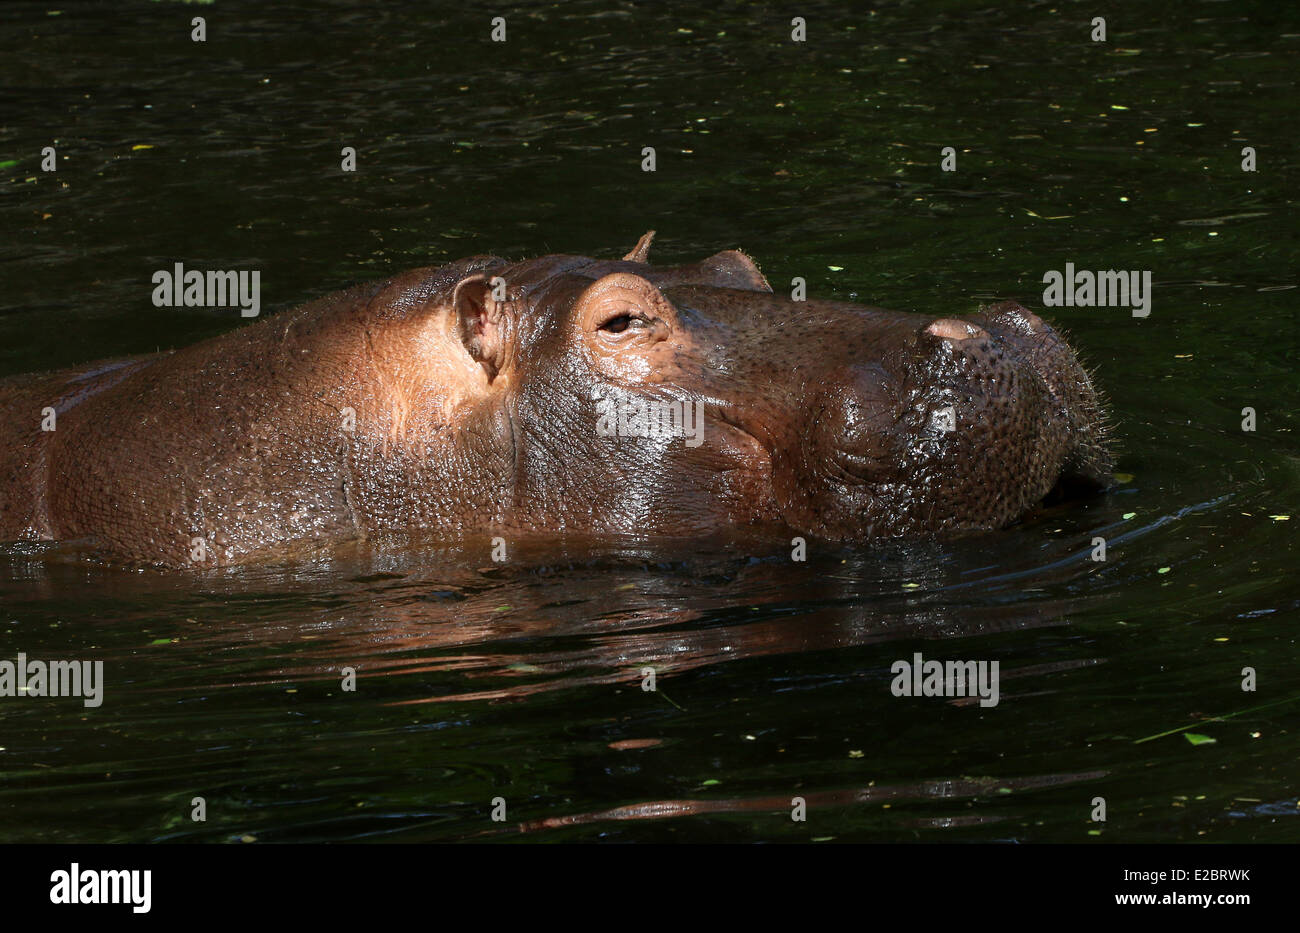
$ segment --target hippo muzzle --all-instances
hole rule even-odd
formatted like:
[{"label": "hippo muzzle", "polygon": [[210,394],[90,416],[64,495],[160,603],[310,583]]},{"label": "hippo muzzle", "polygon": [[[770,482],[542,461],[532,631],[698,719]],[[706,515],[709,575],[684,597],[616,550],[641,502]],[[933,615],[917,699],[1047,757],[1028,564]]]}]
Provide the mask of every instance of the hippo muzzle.
[{"label": "hippo muzzle", "polygon": [[785,521],[812,534],[848,541],[923,535],[941,536],[1002,527],[1024,515],[1060,485],[1101,487],[1108,479],[1110,461],[1104,444],[1102,408],[1085,372],[1058,333],[1024,307],[1008,302],[992,306],[968,320],[898,315],[900,326],[874,359],[828,370],[803,409],[802,426],[787,450],[774,456],[775,483]]}]

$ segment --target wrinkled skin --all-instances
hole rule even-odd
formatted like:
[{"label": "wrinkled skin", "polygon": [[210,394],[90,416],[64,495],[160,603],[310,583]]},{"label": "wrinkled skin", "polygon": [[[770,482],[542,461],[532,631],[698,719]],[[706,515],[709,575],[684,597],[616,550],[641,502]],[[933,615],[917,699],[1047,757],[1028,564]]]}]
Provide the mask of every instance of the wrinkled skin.
[{"label": "wrinkled skin", "polygon": [[[561,255],[516,263],[480,256],[350,289],[180,351],[0,382],[0,539],[77,539],[111,560],[177,567],[210,566],[262,560],[393,532],[429,531],[452,540],[470,535],[551,532],[689,537],[743,525],[861,544],[901,536],[944,536],[1005,526],[1023,516],[1062,482],[1104,485],[1109,469],[1100,404],[1087,376],[1057,332],[1021,306],[1006,301],[964,320],[897,313],[840,302],[787,300],[774,294],[751,259],[731,250],[686,267],[648,265],[649,234],[620,262]],[[616,388],[636,397],[702,403],[703,441],[693,447],[681,437],[604,436],[594,398]],[[56,430],[41,431],[42,409],[57,410]],[[936,413],[951,405],[954,430],[942,430]]]}]

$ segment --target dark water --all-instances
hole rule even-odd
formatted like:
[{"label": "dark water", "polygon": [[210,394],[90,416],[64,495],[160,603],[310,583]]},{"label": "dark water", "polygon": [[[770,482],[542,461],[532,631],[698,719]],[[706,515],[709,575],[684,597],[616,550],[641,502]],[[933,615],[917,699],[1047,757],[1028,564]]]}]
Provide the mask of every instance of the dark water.
[{"label": "dark water", "polygon": [[[1042,273],[1065,266],[1151,270],[1156,287],[1149,319],[1118,309],[1054,309],[1112,401],[1123,483],[1109,496],[1053,509],[1007,532],[956,543],[814,554],[802,565],[768,543],[536,541],[494,566],[485,540],[196,577],[103,569],[36,548],[0,555],[0,655],[104,660],[104,705],[26,697],[0,700],[0,840],[738,840],[1295,841],[1300,838],[1300,687],[1295,529],[1300,526],[1296,394],[1296,107],[1300,22],[1287,4],[1206,2],[1115,6],[1105,44],[1088,40],[1095,4],[883,3],[861,15],[801,2],[810,41],[790,43],[788,13],[761,19],[749,4],[511,4],[505,46],[487,41],[491,15],[428,4],[5,3],[0,18],[0,187],[0,375],[185,345],[240,324],[234,313],[152,307],[150,274],[172,265],[260,269],[267,312],[392,271],[483,252],[519,257],[557,251],[616,257],[653,226],[661,262],[743,246],[776,284],[804,275],[811,293],[948,316],[1000,297],[1041,307]],[[997,707],[890,694],[890,664],[917,651],[934,658],[999,660],[1004,683]],[[341,146],[357,147],[361,171],[338,172]],[[59,150],[58,173],[39,171],[41,146]],[[188,40],[193,15],[208,17],[208,42]],[[958,149],[958,172],[938,171],[941,147]],[[658,147],[658,172],[639,171],[645,145]],[[1088,559],[1094,535],[1110,542],[1105,564]],[[1257,148],[1259,172],[1241,171],[1242,146]],[[641,668],[657,668],[659,692],[640,689]],[[360,671],[355,693],[339,689],[344,666]],[[806,798],[808,821],[790,820],[791,797]],[[192,797],[207,798],[207,822],[190,820]],[[1107,823],[1089,820],[1095,796],[1107,800]],[[1242,408],[1257,410],[1258,431],[1242,432]],[[494,797],[507,804],[506,823],[489,819]],[[1244,667],[1257,671],[1258,690],[1241,690]]]}]

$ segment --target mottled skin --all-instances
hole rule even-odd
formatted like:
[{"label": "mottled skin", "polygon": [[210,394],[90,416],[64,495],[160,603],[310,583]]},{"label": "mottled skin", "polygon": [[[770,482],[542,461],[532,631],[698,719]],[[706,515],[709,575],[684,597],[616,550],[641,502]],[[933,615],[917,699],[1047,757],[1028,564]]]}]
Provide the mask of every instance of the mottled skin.
[{"label": "mottled skin", "polygon": [[[648,265],[649,234],[620,262],[561,255],[516,263],[480,256],[350,289],[180,351],[0,382],[0,539],[81,539],[109,560],[177,567],[212,566],[269,559],[392,532],[429,531],[452,540],[470,535],[568,531],[689,537],[740,524],[856,543],[999,528],[1021,517],[1065,478],[1103,484],[1109,471],[1100,406],[1087,376],[1061,338],[1033,314],[1009,301],[962,320],[897,313],[840,302],[789,300],[776,296],[748,256],[729,250],[687,267]],[[680,438],[601,437],[593,387],[704,404],[703,444],[692,448]],[[935,412],[952,405],[956,430],[940,431]],[[56,431],[40,429],[45,407],[57,409]],[[492,277],[505,280],[504,301],[494,299]]]}]

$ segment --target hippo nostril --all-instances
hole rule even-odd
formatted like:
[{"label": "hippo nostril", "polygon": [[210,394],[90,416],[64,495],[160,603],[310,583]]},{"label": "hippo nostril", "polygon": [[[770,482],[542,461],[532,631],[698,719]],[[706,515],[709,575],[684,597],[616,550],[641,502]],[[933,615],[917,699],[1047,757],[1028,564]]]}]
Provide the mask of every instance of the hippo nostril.
[{"label": "hippo nostril", "polygon": [[958,342],[980,337],[987,338],[988,334],[984,329],[973,323],[957,319],[945,319],[936,320],[925,328],[925,333],[947,340]]}]

